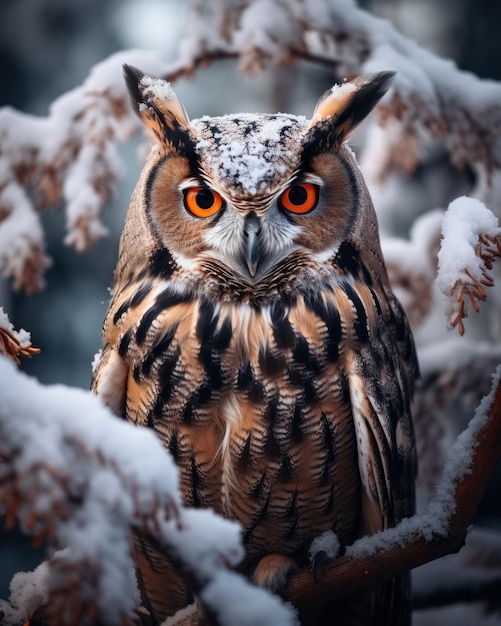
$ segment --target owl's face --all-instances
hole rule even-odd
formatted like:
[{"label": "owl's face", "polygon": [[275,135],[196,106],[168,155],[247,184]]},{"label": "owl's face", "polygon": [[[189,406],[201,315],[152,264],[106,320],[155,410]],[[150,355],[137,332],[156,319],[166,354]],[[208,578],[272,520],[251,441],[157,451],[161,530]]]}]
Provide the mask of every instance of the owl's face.
[{"label": "owl's face", "polygon": [[[130,92],[143,121],[150,129],[156,141],[143,175],[143,182],[146,192],[146,217],[160,243],[169,252],[177,266],[189,270],[210,259],[251,283],[261,281],[286,257],[295,252],[307,253],[312,259],[321,262],[336,255],[338,248],[348,235],[372,237],[374,233],[356,233],[354,228],[363,203],[369,202],[352,153],[342,142],[387,90],[392,74],[380,74],[329,90],[318,103],[312,119],[289,115],[230,115],[189,121],[168,83],[142,74],[126,66],[126,76]],[[370,223],[376,223],[371,212]]]}]

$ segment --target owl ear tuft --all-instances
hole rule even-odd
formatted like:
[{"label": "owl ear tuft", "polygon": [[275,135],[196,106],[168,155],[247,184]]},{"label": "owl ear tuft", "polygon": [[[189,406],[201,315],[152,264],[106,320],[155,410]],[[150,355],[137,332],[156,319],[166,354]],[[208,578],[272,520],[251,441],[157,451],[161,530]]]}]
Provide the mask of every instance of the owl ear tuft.
[{"label": "owl ear tuft", "polygon": [[190,126],[188,117],[169,83],[162,79],[153,77],[130,65],[124,64],[123,68],[125,81],[131,98],[133,108],[152,135],[155,141],[164,147],[172,150],[182,148],[190,138]]},{"label": "owl ear tuft", "polygon": [[395,76],[395,72],[381,72],[375,74],[362,76],[341,85],[336,85],[331,89],[324,93],[316,105],[310,124],[310,129],[320,126],[327,130],[332,143],[338,145],[348,138],[361,121],[370,113],[389,88]]}]

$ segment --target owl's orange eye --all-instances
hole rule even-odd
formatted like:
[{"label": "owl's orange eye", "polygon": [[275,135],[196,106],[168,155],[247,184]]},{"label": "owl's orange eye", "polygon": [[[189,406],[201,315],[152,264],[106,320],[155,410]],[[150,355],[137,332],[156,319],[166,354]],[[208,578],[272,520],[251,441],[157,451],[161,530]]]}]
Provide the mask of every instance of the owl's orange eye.
[{"label": "owl's orange eye", "polygon": [[195,216],[201,218],[211,217],[220,210],[223,204],[223,200],[219,193],[204,187],[193,187],[186,190],[184,196],[184,201],[186,209]]},{"label": "owl's orange eye", "polygon": [[291,186],[282,193],[280,200],[282,207],[288,211],[297,214],[306,214],[315,208],[318,198],[318,189],[316,185],[308,183]]}]

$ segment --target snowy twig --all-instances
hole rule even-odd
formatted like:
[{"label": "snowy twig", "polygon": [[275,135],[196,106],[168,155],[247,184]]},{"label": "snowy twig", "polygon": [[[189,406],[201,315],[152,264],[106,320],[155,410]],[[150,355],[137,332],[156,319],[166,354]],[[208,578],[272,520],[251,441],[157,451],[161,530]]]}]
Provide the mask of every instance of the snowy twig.
[{"label": "snowy twig", "polygon": [[501,229],[495,216],[478,200],[462,196],[451,203],[444,218],[442,229],[443,239],[439,256],[439,269],[437,283],[441,291],[448,300],[447,311],[451,327],[457,327],[461,336],[465,332],[463,320],[467,315],[467,303],[468,299],[475,312],[479,312],[479,301],[485,301],[487,297],[485,288],[494,286],[494,280],[490,274],[496,257],[501,257]]},{"label": "snowy twig", "polygon": [[[408,169],[415,167],[420,159],[418,145],[424,136],[442,139],[455,166],[483,166],[488,174],[501,167],[501,140],[495,130],[501,124],[501,85],[492,81],[482,80],[460,70],[451,62],[438,58],[401,34],[390,23],[359,8],[353,0],[331,3],[320,0],[301,2],[294,0],[244,0],[238,3],[229,0],[207,3],[191,0],[189,7],[190,28],[182,46],[176,72],[165,77],[172,79],[191,74],[197,69],[221,58],[238,57],[241,71],[254,72],[262,69],[269,60],[283,65],[305,60],[332,67],[340,77],[351,77],[360,73],[389,69],[397,71],[397,78],[391,93],[380,108],[383,116],[398,120],[398,141],[392,133],[391,141],[402,145],[407,155],[412,152],[414,160],[405,162]],[[394,148],[393,153],[400,155],[392,163],[392,167],[400,168],[402,150]]]},{"label": "snowy twig", "polygon": [[107,232],[99,216],[112,191],[121,169],[117,148],[118,144],[129,138],[139,125],[129,105],[125,86],[122,79],[121,65],[126,61],[148,68],[153,73],[165,73],[166,66],[154,54],[131,51],[114,55],[94,67],[86,81],[80,86],[58,98],[51,106],[48,117],[37,117],[21,113],[8,107],[0,109],[0,275],[14,278],[14,288],[34,292],[44,286],[43,275],[51,260],[46,256],[44,236],[38,213],[50,207],[58,207],[63,204],[66,212],[67,232],[65,242],[80,251],[86,249]]},{"label": "snowy twig", "polygon": [[[252,586],[240,575],[232,571],[243,556],[239,525],[216,516],[211,510],[183,508],[179,491],[177,468],[152,431],[136,427],[113,416],[98,398],[85,391],[62,386],[44,387],[17,370],[13,363],[0,356],[0,499],[8,525],[18,519],[23,529],[39,543],[45,542],[59,550],[47,562],[42,581],[29,581],[40,598],[48,597],[46,613],[54,624],[77,626],[84,623],[132,625],[137,607],[131,537],[132,530],[155,541],[190,581],[205,611],[216,625],[245,624],[251,606],[254,623],[289,626],[293,623],[293,611],[265,591]],[[30,604],[23,595],[22,602],[0,603],[0,609],[6,614],[1,625],[17,626],[25,621]],[[229,596],[244,599],[242,605],[229,602]],[[46,587],[41,594],[37,584]]]},{"label": "snowy twig", "polygon": [[13,334],[4,328],[0,326],[0,353],[12,359],[16,364],[20,364],[20,357],[30,357],[35,354],[38,354],[42,351],[38,348],[34,347],[30,344],[21,344],[18,338]]},{"label": "snowy twig", "polygon": [[16,331],[1,307],[0,308],[0,353],[13,360],[16,364],[20,364],[20,357],[31,357],[32,355],[40,353],[40,349],[32,346],[31,342],[30,333],[24,330]]}]

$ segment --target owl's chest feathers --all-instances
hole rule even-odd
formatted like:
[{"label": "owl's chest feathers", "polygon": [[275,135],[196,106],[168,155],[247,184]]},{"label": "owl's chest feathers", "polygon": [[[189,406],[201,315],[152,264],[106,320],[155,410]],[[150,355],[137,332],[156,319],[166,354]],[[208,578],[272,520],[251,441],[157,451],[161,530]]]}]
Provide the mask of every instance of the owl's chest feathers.
[{"label": "owl's chest feathers", "polygon": [[[309,290],[271,300],[269,304],[222,303],[165,285],[162,289],[143,286],[132,295],[124,292],[122,305],[118,300],[108,319],[108,331],[114,330],[120,355],[129,365],[126,410],[128,420],[152,427],[175,458],[181,472],[181,487],[188,505],[208,506],[242,522],[248,543],[269,525],[278,527],[278,536],[294,538],[298,546],[304,539],[303,529],[328,529],[338,516],[346,526],[336,529],[346,537],[353,525],[358,485],[355,444],[344,363],[347,352],[369,339],[377,318],[373,294],[366,287],[346,282]],[[353,513],[339,515],[339,510],[353,507]]]}]

